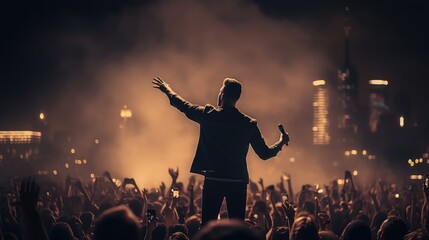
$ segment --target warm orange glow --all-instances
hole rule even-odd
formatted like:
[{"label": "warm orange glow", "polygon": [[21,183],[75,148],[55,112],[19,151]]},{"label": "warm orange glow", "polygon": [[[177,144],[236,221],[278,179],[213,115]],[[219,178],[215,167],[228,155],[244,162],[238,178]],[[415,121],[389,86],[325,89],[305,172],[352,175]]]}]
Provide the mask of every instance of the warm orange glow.
[{"label": "warm orange glow", "polygon": [[53,175],[57,175],[58,174],[57,170],[53,170],[52,174],[53,172]]},{"label": "warm orange glow", "polygon": [[40,120],[44,120],[45,118],[45,117],[44,113],[40,113],[39,116]]},{"label": "warm orange glow", "polygon": [[73,147],[70,151],[71,154],[75,154],[76,151]]},{"label": "warm orange glow", "polygon": [[410,175],[410,179],[413,180],[420,180],[424,177],[421,175],[420,175],[412,174],[414,175]]},{"label": "warm orange glow", "polygon": [[357,176],[358,175],[358,171],[356,170],[353,171],[353,176]]},{"label": "warm orange glow", "polygon": [[386,86],[388,85],[388,81],[386,80],[382,80],[377,79],[373,80],[370,80],[369,83],[371,85],[379,85]]},{"label": "warm orange glow", "polygon": [[132,117],[132,113],[131,109],[129,109],[128,110],[127,105],[124,105],[123,109],[121,109],[120,116],[123,118],[130,118]]},{"label": "warm orange glow", "polygon": [[320,86],[325,85],[325,80],[317,80],[313,81],[313,86]]},{"label": "warm orange glow", "polygon": [[65,168],[69,168],[70,167],[68,163],[66,163],[65,166]]}]

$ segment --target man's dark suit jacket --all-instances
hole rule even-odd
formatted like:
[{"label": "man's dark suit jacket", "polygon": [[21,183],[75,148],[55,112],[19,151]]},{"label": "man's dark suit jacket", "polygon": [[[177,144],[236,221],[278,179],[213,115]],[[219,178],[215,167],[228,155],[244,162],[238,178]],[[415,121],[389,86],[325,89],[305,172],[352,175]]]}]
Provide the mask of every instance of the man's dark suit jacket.
[{"label": "man's dark suit jacket", "polygon": [[257,125],[257,120],[243,114],[236,107],[224,107],[216,108],[210,105],[202,106],[195,105],[190,103],[175,93],[167,94],[170,100],[170,104],[182,112],[190,119],[200,124],[200,133],[198,145],[194,159],[191,168],[191,172],[204,175],[208,177],[223,179],[228,179],[241,180],[248,183],[249,178],[247,169],[246,158],[250,143],[256,153],[261,159],[266,160],[276,155],[281,150],[282,144],[277,143],[269,147],[265,142]]}]

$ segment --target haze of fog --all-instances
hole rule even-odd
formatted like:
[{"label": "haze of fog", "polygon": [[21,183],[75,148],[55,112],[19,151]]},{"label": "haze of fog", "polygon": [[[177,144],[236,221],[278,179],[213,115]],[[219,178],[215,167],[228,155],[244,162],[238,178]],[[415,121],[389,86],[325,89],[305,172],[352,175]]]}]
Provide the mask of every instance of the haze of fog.
[{"label": "haze of fog", "polygon": [[[319,159],[317,152],[308,153],[311,145],[312,109],[312,81],[324,77],[325,71],[339,65],[328,60],[323,45],[331,39],[314,36],[323,34],[324,30],[308,19],[292,21],[270,19],[263,15],[254,3],[247,1],[185,1],[161,1],[139,8],[126,8],[105,18],[98,26],[102,34],[94,33],[81,22],[71,20],[66,29],[46,34],[45,42],[54,46],[61,67],[58,71],[58,79],[85,79],[88,85],[64,85],[59,90],[54,113],[50,120],[59,128],[72,127],[82,133],[77,148],[84,149],[93,143],[93,139],[118,129],[120,108],[125,104],[132,110],[133,116],[127,123],[127,132],[118,136],[113,142],[106,143],[100,137],[100,144],[108,144],[109,152],[104,154],[103,162],[95,163],[98,175],[104,170],[110,170],[112,175],[120,177],[134,177],[140,185],[155,187],[162,181],[169,179],[167,167],[180,167],[179,180],[186,182],[198,140],[199,126],[170,106],[167,97],[152,88],[151,79],[158,75],[171,84],[172,88],[190,102],[201,105],[210,104],[214,105],[224,77],[235,77],[243,83],[243,94],[237,106],[241,111],[255,118],[268,144],[274,143],[279,138],[278,123],[283,123],[291,138],[290,146],[284,148],[275,159],[261,162],[251,149],[247,158],[250,176],[254,181],[263,176],[267,184],[277,182],[283,172],[291,173],[296,185],[306,183],[325,183],[335,177],[341,177],[344,169],[336,169],[332,172],[327,172],[319,168],[317,164],[331,164],[333,160]],[[122,39],[117,46],[113,39]],[[314,157],[304,159],[303,154]]]}]

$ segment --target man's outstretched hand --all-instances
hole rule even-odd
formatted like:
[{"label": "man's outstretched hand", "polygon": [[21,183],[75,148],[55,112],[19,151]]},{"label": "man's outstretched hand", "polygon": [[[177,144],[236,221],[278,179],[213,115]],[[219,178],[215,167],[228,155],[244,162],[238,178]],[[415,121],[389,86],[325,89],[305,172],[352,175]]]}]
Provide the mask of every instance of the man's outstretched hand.
[{"label": "man's outstretched hand", "polygon": [[166,94],[172,92],[173,92],[169,84],[164,81],[158,76],[156,77],[154,77],[152,81],[153,87],[159,89],[161,91]]}]

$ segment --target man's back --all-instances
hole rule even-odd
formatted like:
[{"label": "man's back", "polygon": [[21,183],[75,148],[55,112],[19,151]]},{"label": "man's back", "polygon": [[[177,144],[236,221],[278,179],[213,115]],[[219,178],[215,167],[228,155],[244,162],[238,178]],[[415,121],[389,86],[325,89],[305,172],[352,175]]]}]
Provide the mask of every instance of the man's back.
[{"label": "man's back", "polygon": [[255,134],[256,120],[253,119],[241,113],[237,108],[233,107],[214,108],[213,106],[207,105],[199,122],[200,126],[200,137],[197,150],[191,170],[191,172],[198,173],[202,173],[208,176],[231,179],[248,180],[248,175],[246,161],[246,157],[251,139],[253,134]]}]

